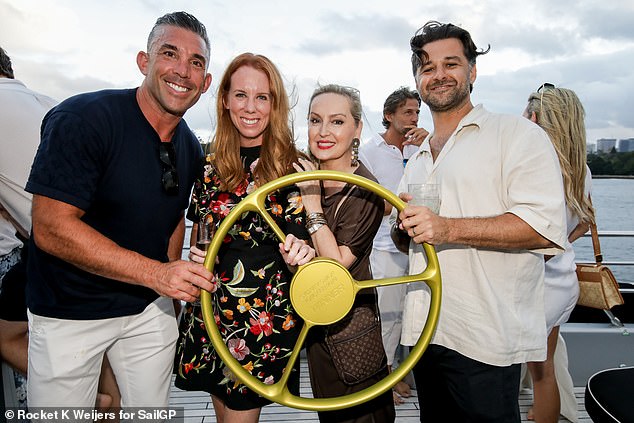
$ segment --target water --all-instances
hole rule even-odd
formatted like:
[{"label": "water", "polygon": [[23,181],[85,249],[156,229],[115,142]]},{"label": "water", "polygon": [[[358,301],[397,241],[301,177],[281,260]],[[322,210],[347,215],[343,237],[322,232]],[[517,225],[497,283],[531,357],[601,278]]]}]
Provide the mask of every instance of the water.
[{"label": "water", "polygon": [[[592,197],[596,212],[598,232],[607,231],[634,231],[634,179],[593,179]],[[632,237],[601,237],[601,248],[605,262],[619,262],[623,261],[634,262],[634,236]],[[594,261],[591,237],[585,236],[573,243],[577,261],[590,262]],[[634,282],[634,266],[623,266],[609,265],[619,282]]]}]

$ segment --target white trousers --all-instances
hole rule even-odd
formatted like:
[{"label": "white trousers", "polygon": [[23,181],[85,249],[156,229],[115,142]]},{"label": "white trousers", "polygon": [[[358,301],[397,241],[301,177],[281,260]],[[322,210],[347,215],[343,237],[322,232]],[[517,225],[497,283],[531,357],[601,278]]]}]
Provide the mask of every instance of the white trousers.
[{"label": "white trousers", "polygon": [[160,297],[138,315],[96,320],[73,320],[50,318],[28,313],[29,325],[29,335],[27,393],[29,407],[94,407],[103,357],[107,354],[121,394],[121,407],[167,407],[168,403],[173,362],[178,332],[172,299]]},{"label": "white trousers", "polygon": [[[406,283],[393,286],[377,288],[379,310],[381,319],[383,344],[386,352],[388,365],[392,365],[398,347],[400,343],[402,320],[402,314],[407,287]],[[370,256],[370,260],[373,278],[378,279],[408,275],[408,256],[402,253],[377,250],[373,249]]]}]

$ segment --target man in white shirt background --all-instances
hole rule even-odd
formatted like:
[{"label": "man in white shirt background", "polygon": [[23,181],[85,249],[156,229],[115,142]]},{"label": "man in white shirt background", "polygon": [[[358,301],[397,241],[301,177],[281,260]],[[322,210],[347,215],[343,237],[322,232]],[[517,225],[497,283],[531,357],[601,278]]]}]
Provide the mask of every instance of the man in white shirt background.
[{"label": "man in white shirt background", "polygon": [[[400,87],[389,95],[384,103],[382,123],[386,130],[383,134],[377,133],[361,145],[359,154],[360,160],[378,180],[379,184],[395,193],[402,175],[407,160],[417,151],[418,147],[429,133],[423,128],[417,128],[421,101],[417,92],[406,87]],[[406,284],[377,288],[383,340],[388,360],[388,366],[392,366],[395,357],[399,350],[403,304],[406,291]],[[389,215],[391,208],[386,202],[386,214],[374,240],[370,259],[374,279],[403,276],[408,274],[408,256],[397,250],[390,236]],[[394,400],[396,405],[404,402],[399,396],[407,397],[411,395],[410,386],[402,380],[394,388]]]},{"label": "man in white shirt background", "polygon": [[[0,47],[0,134],[0,199],[0,359],[25,373],[26,365],[27,328],[24,286],[25,280],[18,281],[19,284],[5,284],[3,293],[4,275],[19,262],[24,240],[28,239],[31,226],[31,195],[24,190],[34,156],[40,141],[40,128],[43,116],[57,103],[54,99],[31,90],[22,82],[15,78],[11,60],[5,50]],[[19,405],[23,405],[26,397],[24,379],[16,372],[17,400]]]}]

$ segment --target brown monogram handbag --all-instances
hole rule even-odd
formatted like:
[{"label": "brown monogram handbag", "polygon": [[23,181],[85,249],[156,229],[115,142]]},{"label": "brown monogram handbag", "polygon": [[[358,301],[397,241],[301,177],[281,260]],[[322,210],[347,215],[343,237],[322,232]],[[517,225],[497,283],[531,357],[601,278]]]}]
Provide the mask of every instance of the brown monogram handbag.
[{"label": "brown monogram handbag", "polygon": [[580,292],[577,304],[583,306],[599,309],[608,310],[617,305],[622,305],[624,301],[619,289],[619,285],[610,269],[602,263],[603,258],[601,253],[599,239],[596,224],[590,224],[595,260],[596,264],[577,264],[576,272],[579,283]]},{"label": "brown monogram handbag", "polygon": [[325,341],[330,351],[332,359],[341,380],[348,385],[357,384],[375,375],[387,366],[387,361],[382,341],[380,320],[375,312],[370,306],[364,305],[360,306],[354,306],[350,313],[340,321],[327,328]]}]

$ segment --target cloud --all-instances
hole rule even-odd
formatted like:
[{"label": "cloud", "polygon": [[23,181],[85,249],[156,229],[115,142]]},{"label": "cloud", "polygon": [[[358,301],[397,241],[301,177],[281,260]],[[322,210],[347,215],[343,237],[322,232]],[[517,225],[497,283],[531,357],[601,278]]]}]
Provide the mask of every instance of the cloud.
[{"label": "cloud", "polygon": [[295,51],[310,55],[320,56],[338,54],[351,50],[391,48],[402,48],[412,35],[416,29],[404,18],[382,14],[359,14],[355,16],[342,15],[332,12],[328,12],[316,20],[315,24],[321,33],[328,34],[327,42],[323,37],[310,37],[299,44]]},{"label": "cloud", "polygon": [[63,66],[57,66],[53,63],[49,63],[45,65],[40,62],[34,62],[28,60],[20,62],[19,67],[14,66],[15,78],[27,83],[29,88],[47,95],[59,101],[61,101],[75,94],[102,89],[113,88],[119,88],[110,82],[95,76],[81,75],[83,76],[71,76],[63,70]]},{"label": "cloud", "polygon": [[[631,112],[631,100],[634,96],[634,86],[631,82],[634,78],[634,46],[619,51],[602,55],[585,55],[572,58],[529,66],[513,72],[500,72],[493,75],[486,75],[478,78],[474,92],[474,97],[492,111],[512,113],[521,113],[526,103],[529,94],[534,91],[544,82],[550,82],[556,85],[574,90],[581,100],[586,111],[586,125],[588,129],[598,129],[616,126],[634,128],[634,116]],[[608,64],[619,64],[613,66]]]},{"label": "cloud", "polygon": [[578,7],[580,27],[583,29],[586,36],[600,38],[607,40],[613,39],[621,41],[634,41],[634,4],[631,2],[620,1],[616,2],[599,2],[593,1]]}]

